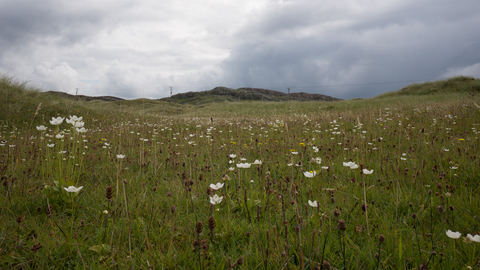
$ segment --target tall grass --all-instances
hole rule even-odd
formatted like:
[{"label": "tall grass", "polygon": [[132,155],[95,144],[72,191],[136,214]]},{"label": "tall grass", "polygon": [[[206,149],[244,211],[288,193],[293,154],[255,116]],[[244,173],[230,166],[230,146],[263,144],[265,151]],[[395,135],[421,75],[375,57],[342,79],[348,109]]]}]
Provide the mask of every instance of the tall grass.
[{"label": "tall grass", "polygon": [[[480,116],[478,95],[460,93],[449,93],[432,96],[403,96],[336,102],[239,103],[215,104],[199,108],[185,106],[178,117],[174,105],[163,115],[163,104],[147,106],[147,101],[131,101],[129,110],[126,102],[110,112],[103,102],[76,102],[42,97],[42,93],[11,91],[9,98],[23,109],[14,114],[10,112],[12,107],[2,108],[8,115],[1,127],[0,165],[1,177],[0,266],[6,269],[110,268],[197,269],[453,269],[478,268],[480,244],[464,236],[479,234],[479,178],[478,133]],[[48,121],[59,113],[61,117],[82,116],[87,132],[81,134],[64,121],[56,127]],[[69,193],[64,189],[71,185],[84,188],[77,193]],[[446,230],[462,233],[461,239],[447,237]],[[215,195],[223,198],[220,203],[212,204],[210,198]],[[12,89],[23,89],[21,84],[10,83]],[[250,168],[239,168],[238,163],[250,163]],[[219,183],[225,184],[217,190],[209,185]],[[43,105],[34,118],[39,100]],[[46,131],[36,130],[40,125],[48,127]],[[345,166],[347,162],[355,163],[357,168]],[[36,95],[29,103],[27,95]]]}]

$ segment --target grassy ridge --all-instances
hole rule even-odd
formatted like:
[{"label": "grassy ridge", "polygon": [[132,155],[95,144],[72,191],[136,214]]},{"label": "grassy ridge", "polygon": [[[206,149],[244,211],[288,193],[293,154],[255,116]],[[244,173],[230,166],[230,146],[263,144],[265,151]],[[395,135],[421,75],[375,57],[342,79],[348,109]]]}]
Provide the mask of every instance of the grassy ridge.
[{"label": "grassy ridge", "polygon": [[[190,269],[425,269],[479,269],[480,243],[464,238],[467,234],[479,235],[480,187],[478,130],[480,126],[480,102],[474,86],[477,80],[452,79],[472,84],[474,89],[467,87],[427,95],[387,94],[373,99],[332,102],[295,102],[273,103],[262,102],[222,103],[200,106],[179,105],[171,104],[143,99],[118,102],[76,101],[43,95],[7,78],[0,90],[5,92],[2,98],[0,161],[1,188],[0,193],[0,268],[9,269],[117,268]],[[49,122],[53,116],[69,117],[74,114],[83,118],[85,134],[64,121],[58,126]],[[459,239],[449,238],[447,230],[462,233]],[[66,191],[69,186],[83,187],[78,193]],[[214,194],[223,198],[218,204],[212,204]],[[34,118],[39,101],[43,105]],[[47,130],[36,130],[42,124]]]}]

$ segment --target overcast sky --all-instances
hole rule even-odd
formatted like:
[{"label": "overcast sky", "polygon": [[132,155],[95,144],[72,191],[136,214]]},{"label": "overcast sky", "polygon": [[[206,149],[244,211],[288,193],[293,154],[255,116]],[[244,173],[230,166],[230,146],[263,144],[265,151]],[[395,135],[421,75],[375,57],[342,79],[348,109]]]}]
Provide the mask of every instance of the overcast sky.
[{"label": "overcast sky", "polygon": [[374,97],[384,92],[397,90],[412,83],[442,79],[460,75],[480,77],[480,0],[294,0],[290,1],[256,0],[160,0],[98,0],[94,1],[16,0],[0,0],[0,72],[42,88],[75,94],[92,95],[110,95],[129,99],[145,97],[160,98],[169,96],[171,85],[174,93],[209,90],[217,86],[234,88],[255,87],[283,91],[317,93],[345,99]]}]

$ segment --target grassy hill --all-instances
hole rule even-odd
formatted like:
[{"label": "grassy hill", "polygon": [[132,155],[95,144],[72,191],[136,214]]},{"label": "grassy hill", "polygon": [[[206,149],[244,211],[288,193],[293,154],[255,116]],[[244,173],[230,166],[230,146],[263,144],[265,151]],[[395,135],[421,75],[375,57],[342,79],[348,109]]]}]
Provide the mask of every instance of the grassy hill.
[{"label": "grassy hill", "polygon": [[159,99],[166,101],[183,104],[202,104],[216,102],[224,102],[259,101],[334,101],[338,101],[341,99],[319,94],[310,94],[301,92],[299,93],[289,93],[289,94],[277,91],[257,88],[244,88],[234,89],[223,87],[217,87],[208,91],[182,93],[174,95],[170,97]]}]

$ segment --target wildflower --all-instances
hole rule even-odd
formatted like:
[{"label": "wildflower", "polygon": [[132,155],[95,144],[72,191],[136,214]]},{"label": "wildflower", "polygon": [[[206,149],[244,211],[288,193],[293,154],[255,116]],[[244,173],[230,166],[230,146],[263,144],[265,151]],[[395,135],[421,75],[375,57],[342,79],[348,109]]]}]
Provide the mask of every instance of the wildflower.
[{"label": "wildflower", "polygon": [[452,232],[451,230],[447,230],[449,231],[446,231],[446,235],[450,238],[454,239],[458,239],[461,235],[461,233],[457,232]]},{"label": "wildflower", "polygon": [[223,196],[219,197],[216,193],[213,197],[210,197],[210,202],[213,206],[214,205],[221,203],[221,202],[223,198]]},{"label": "wildflower", "polygon": [[453,166],[449,168],[455,170],[459,168],[457,167]]},{"label": "wildflower", "polygon": [[253,164],[257,165],[261,165],[262,163],[263,162],[259,160],[255,160]]},{"label": "wildflower", "polygon": [[76,122],[72,124],[75,128],[82,128],[84,126],[84,122],[78,121],[80,122]]},{"label": "wildflower", "polygon": [[83,127],[79,128],[76,128],[76,131],[79,133],[86,133],[87,129],[86,129]]},{"label": "wildflower", "polygon": [[478,235],[472,236],[471,234],[467,234],[467,235],[464,240],[465,240],[466,243],[471,243],[472,241],[475,242],[480,242],[480,235]]},{"label": "wildflower", "polygon": [[301,142],[303,143],[299,143],[300,148],[301,147],[305,147],[305,143]]},{"label": "wildflower", "polygon": [[62,134],[57,134],[55,137],[58,139],[63,139],[64,137],[64,135]]},{"label": "wildflower", "polygon": [[460,137],[459,141],[465,141],[465,139],[461,138]]},{"label": "wildflower", "polygon": [[316,158],[315,159],[316,164],[321,164],[322,160],[322,159],[318,157]]},{"label": "wildflower", "polygon": [[51,123],[49,124],[56,125],[60,125],[63,121],[66,118],[58,117],[59,118],[52,117],[52,120],[48,121]]},{"label": "wildflower", "polygon": [[55,146],[55,144],[46,144],[48,145],[46,146],[51,148]]},{"label": "wildflower", "polygon": [[370,170],[364,169],[363,170],[363,174],[372,174],[374,170],[373,169],[369,171]]},{"label": "wildflower", "polygon": [[230,154],[229,157],[233,159],[234,158],[236,158],[236,155],[234,154]]},{"label": "wildflower", "polygon": [[48,130],[47,129],[45,126],[41,125],[40,126],[36,126],[37,130],[42,131]]},{"label": "wildflower", "polygon": [[126,155],[118,154],[117,157],[119,159],[123,159],[125,156]]},{"label": "wildflower", "polygon": [[327,170],[330,168],[327,166],[323,166],[320,168]]},{"label": "wildflower", "polygon": [[304,171],[304,176],[310,178],[311,178],[317,175],[317,172],[315,171],[306,171],[305,173]]},{"label": "wildflower", "polygon": [[314,208],[318,207],[318,205],[317,201],[313,201],[313,202],[310,200],[308,200],[308,204],[312,207],[316,207]]},{"label": "wildflower", "polygon": [[228,170],[230,171],[232,171],[236,168],[232,167],[229,167]]},{"label": "wildflower", "polygon": [[235,165],[239,168],[250,168],[251,166],[251,164],[249,163],[239,163]]},{"label": "wildflower", "polygon": [[298,155],[298,152],[294,151],[291,151],[291,154],[294,155]]},{"label": "wildflower", "polygon": [[74,186],[70,186],[67,188],[64,187],[64,189],[68,192],[74,193],[78,193],[83,187],[83,186],[77,188]]},{"label": "wildflower", "polygon": [[108,214],[108,210],[104,210],[103,213],[104,214]]},{"label": "wildflower", "polygon": [[216,184],[210,184],[210,188],[214,189],[215,190],[221,189],[221,188],[225,185],[219,182]]}]

